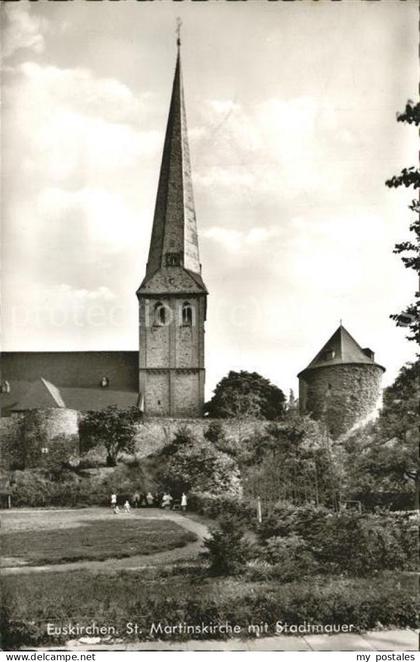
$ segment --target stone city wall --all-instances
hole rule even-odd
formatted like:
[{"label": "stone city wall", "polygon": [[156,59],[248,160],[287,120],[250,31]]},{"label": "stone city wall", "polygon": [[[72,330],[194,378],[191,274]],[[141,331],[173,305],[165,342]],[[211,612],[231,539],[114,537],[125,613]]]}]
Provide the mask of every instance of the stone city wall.
[{"label": "stone city wall", "polygon": [[23,436],[22,425],[23,420],[21,416],[14,416],[10,417],[0,417],[0,469],[4,470],[8,470],[12,468],[20,468],[24,467],[25,457],[24,440]]},{"label": "stone city wall", "polygon": [[78,450],[79,435],[78,426],[78,412],[74,410],[62,408],[53,408],[44,410],[31,410],[25,413],[24,420],[25,464],[26,468],[34,467],[38,465],[40,460],[43,448],[50,450],[52,445],[56,443],[61,443],[71,444],[76,451]]},{"label": "stone city wall", "polygon": [[0,418],[0,467],[7,470],[18,468],[29,468],[39,466],[43,448],[50,450],[53,444],[60,443],[70,444],[77,454],[79,445],[78,422],[78,411],[62,408],[52,408],[44,410],[29,410],[23,414]]},{"label": "stone city wall", "polygon": [[270,421],[248,421],[200,418],[190,419],[162,418],[145,418],[143,422],[138,426],[138,432],[135,439],[136,443],[136,455],[139,457],[145,457],[160,450],[173,439],[177,431],[183,428],[187,428],[198,438],[202,437],[212,421],[221,424],[223,430],[227,441],[233,445],[240,444],[244,439],[253,435],[260,431],[264,427],[270,423]]},{"label": "stone city wall", "polygon": [[[18,416],[0,418],[0,467],[7,470],[15,468],[31,468],[39,466],[43,448],[51,449],[52,445],[57,443],[71,445],[76,455],[79,442],[78,428],[79,412],[67,409],[56,408],[45,410],[30,410]],[[171,418],[145,418],[138,426],[138,431],[135,438],[136,444],[136,455],[140,458],[156,453],[172,440],[178,430],[187,427],[197,438],[202,438],[213,419],[200,418],[187,419]],[[227,442],[234,446],[261,430],[269,421],[214,420],[222,425]]]}]

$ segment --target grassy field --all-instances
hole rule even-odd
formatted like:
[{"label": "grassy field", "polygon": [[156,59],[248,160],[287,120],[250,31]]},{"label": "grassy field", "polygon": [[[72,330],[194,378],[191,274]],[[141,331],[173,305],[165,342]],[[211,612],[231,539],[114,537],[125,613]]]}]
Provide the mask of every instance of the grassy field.
[{"label": "grassy field", "polygon": [[104,560],[110,558],[122,558],[137,555],[147,555],[184,546],[196,540],[196,536],[175,523],[167,520],[131,518],[121,519],[113,517],[109,519],[92,519],[88,521],[73,521],[71,526],[55,529],[45,527],[35,530],[26,527],[22,530],[3,530],[0,536],[2,555],[7,560],[5,565],[15,565],[17,560],[18,564],[35,565],[57,564],[85,560]]}]

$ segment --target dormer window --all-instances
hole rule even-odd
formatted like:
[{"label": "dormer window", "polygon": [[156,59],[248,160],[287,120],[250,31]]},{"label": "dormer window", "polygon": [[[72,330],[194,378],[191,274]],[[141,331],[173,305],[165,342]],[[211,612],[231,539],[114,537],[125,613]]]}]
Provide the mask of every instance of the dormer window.
[{"label": "dormer window", "polygon": [[182,306],[182,325],[185,326],[192,326],[193,324],[193,306],[188,302],[184,302]]},{"label": "dormer window", "polygon": [[369,348],[364,348],[362,351],[367,357],[373,361],[375,356],[373,351]]},{"label": "dormer window", "polygon": [[178,252],[167,252],[165,256],[165,262],[166,266],[170,267],[179,266],[181,265],[181,254]]},{"label": "dormer window", "polygon": [[108,387],[110,382],[108,377],[104,376],[103,376],[101,380],[100,384],[102,388],[106,388]]},{"label": "dormer window", "polygon": [[156,302],[154,309],[154,325],[159,326],[165,326],[168,321],[168,307],[161,302]]},{"label": "dormer window", "polygon": [[334,359],[336,354],[334,350],[326,350],[324,353],[324,357],[323,355],[324,360],[330,360]]}]

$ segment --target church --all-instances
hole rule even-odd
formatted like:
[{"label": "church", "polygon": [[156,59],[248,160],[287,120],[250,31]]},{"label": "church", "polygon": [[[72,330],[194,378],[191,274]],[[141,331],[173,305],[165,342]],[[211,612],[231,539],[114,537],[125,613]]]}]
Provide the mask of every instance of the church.
[{"label": "church", "polygon": [[180,40],[178,36],[177,57],[159,179],[146,273],[137,293],[139,308],[139,351],[35,352],[3,352],[1,358],[0,387],[0,407],[2,416],[34,409],[66,408],[79,411],[100,410],[112,404],[120,408],[137,406],[148,416],[183,418],[199,417],[203,413],[205,376],[204,357],[204,332],[207,292],[201,273],[197,227],[192,184],[180,54]]},{"label": "church", "polygon": [[[139,349],[135,351],[17,352],[4,352],[1,357],[0,390],[0,410],[3,417],[31,410],[70,410],[77,412],[100,410],[112,405],[122,409],[136,405],[148,417],[189,419],[202,417],[204,408],[205,366],[204,338],[208,292],[202,277],[188,140],[181,65],[180,40],[178,35],[177,56],[159,178],[148,258],[144,277],[137,291],[139,310]],[[366,417],[375,407],[380,391],[380,382],[384,368],[375,363],[373,352],[360,346],[341,325],[306,369],[299,373],[301,411],[324,421],[333,436],[338,436]]]}]

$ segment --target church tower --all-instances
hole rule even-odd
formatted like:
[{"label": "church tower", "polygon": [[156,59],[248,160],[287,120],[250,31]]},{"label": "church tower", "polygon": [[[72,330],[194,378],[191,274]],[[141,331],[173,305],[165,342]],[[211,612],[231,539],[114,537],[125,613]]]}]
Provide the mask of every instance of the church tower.
[{"label": "church tower", "polygon": [[146,416],[178,417],[184,418],[201,416],[203,411],[205,372],[204,349],[204,331],[207,291],[201,275],[196,217],[193,194],[180,56],[180,39],[178,34],[178,50],[160,172],[149,253],[145,277],[137,292],[139,303],[140,352],[139,361],[139,388]]}]

